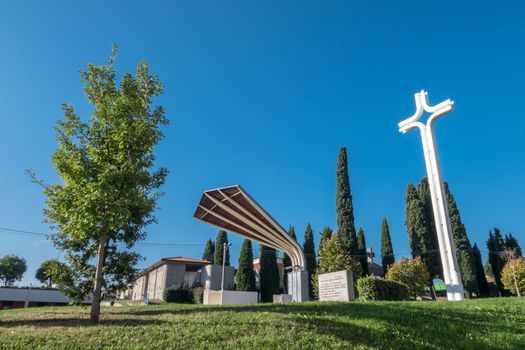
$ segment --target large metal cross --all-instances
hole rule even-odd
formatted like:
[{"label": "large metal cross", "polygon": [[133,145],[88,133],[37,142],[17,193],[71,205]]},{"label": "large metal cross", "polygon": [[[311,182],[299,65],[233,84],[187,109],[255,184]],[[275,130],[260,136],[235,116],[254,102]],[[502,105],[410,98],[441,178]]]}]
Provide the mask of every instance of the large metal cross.
[{"label": "large metal cross", "polygon": [[[400,132],[405,133],[410,130],[415,128],[419,128],[421,136],[426,166],[438,241],[448,299],[452,301],[463,300],[464,296],[464,290],[458,266],[455,245],[453,239],[447,201],[445,194],[437,152],[434,134],[434,123],[440,117],[454,110],[453,106],[454,102],[448,99],[434,106],[429,105],[427,92],[423,91],[415,94],[416,112],[409,118],[403,121],[398,124]],[[424,112],[432,113],[425,124],[419,121]]]}]

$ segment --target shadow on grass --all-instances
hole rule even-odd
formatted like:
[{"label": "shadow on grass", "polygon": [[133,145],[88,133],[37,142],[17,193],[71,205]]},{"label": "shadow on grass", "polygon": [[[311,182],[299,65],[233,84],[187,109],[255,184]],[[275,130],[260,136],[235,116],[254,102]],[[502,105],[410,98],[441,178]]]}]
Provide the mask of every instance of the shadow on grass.
[{"label": "shadow on grass", "polygon": [[0,328],[17,327],[25,326],[34,327],[85,327],[108,326],[142,326],[146,325],[148,326],[165,324],[167,321],[151,319],[134,319],[130,318],[120,319],[100,319],[100,323],[97,325],[92,324],[88,318],[49,318],[45,319],[30,319],[16,320],[0,321]]}]

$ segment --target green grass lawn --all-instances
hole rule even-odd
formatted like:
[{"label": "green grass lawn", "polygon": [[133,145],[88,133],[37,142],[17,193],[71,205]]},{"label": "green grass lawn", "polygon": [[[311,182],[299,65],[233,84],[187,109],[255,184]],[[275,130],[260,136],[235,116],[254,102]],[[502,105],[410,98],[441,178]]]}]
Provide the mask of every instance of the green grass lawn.
[{"label": "green grass lawn", "polygon": [[61,307],[8,310],[0,311],[0,349],[40,348],[53,349],[105,348],[210,349],[346,349],[350,348],[369,349],[488,349],[492,348],[525,349],[525,298],[473,300],[460,302],[377,302],[274,304],[264,304],[252,306],[235,306],[169,305],[112,307],[102,308],[101,325],[93,326],[89,323],[88,309],[83,307]]}]

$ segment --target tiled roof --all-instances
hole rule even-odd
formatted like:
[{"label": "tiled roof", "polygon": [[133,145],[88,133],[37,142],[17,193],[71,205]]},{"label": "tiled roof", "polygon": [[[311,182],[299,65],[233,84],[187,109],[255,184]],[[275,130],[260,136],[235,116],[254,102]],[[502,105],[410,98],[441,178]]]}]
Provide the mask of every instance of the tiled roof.
[{"label": "tiled roof", "polygon": [[199,264],[210,264],[211,262],[206,260],[196,259],[185,257],[170,257],[166,258],[162,258],[161,260],[163,261],[178,262],[182,263]]}]

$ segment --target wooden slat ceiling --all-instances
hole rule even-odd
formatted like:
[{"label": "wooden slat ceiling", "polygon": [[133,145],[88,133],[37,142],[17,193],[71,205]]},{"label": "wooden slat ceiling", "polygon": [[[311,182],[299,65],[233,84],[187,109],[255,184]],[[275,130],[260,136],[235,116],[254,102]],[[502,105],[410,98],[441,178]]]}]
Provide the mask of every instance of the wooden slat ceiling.
[{"label": "wooden slat ceiling", "polygon": [[264,245],[286,252],[291,257],[293,268],[304,270],[305,266],[304,254],[298,243],[293,240],[279,224],[238,185],[204,191],[194,215],[195,218],[206,223],[224,230],[238,234],[248,239],[256,241]]}]

